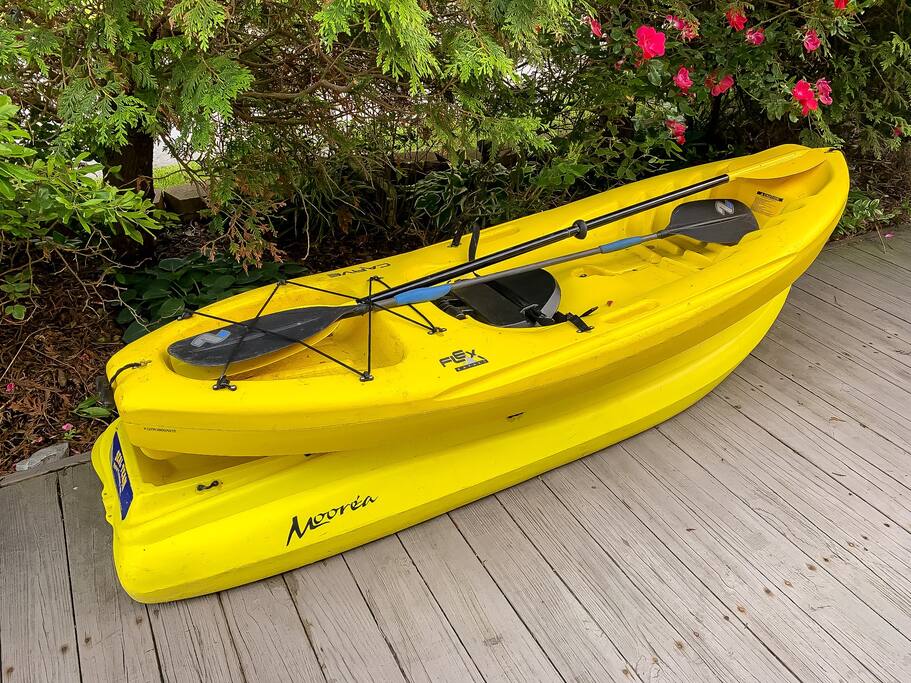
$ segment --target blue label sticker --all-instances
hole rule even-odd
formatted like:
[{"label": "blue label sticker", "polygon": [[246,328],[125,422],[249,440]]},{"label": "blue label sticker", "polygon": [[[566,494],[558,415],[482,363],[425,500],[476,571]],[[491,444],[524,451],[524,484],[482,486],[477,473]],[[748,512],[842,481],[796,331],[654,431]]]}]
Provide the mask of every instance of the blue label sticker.
[{"label": "blue label sticker", "polygon": [[116,486],[119,500],[122,520],[126,517],[133,499],[133,492],[127,471],[125,461],[119,439],[119,435],[115,433],[112,444],[111,453],[111,464],[115,486]]}]

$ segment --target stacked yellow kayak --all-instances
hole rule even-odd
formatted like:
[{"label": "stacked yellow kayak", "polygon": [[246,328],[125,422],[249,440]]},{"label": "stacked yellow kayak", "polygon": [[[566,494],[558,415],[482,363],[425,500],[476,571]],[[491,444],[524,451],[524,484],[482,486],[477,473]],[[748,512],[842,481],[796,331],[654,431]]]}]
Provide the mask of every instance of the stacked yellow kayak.
[{"label": "stacked yellow kayak", "polygon": [[[841,153],[789,145],[755,155],[666,174],[480,232],[478,258],[559,229],[715,177],[729,178],[723,184],[629,217],[567,243],[561,241],[504,262],[506,269],[662,230],[685,202],[712,199],[721,215],[733,204],[749,207],[755,226],[735,244],[710,243],[680,234],[524,273],[518,297],[497,287],[486,293],[343,317],[316,334],[249,358],[232,350],[225,368],[193,363],[194,354],[224,341],[227,325],[279,313],[293,317],[299,309],[336,307],[466,261],[469,247],[444,244],[235,296],[151,333],[117,353],[107,367],[120,417],[98,441],[92,453],[114,539],[115,564],[122,584],[135,599],[146,602],[170,600],[223,589],[297,567],[407,527],[633,435],[690,406],[726,376],[759,342],[779,312],[790,286],[816,256],[840,218],[848,193],[848,172]],[[265,337],[254,322],[243,333]],[[178,357],[180,343],[190,352]]]}]

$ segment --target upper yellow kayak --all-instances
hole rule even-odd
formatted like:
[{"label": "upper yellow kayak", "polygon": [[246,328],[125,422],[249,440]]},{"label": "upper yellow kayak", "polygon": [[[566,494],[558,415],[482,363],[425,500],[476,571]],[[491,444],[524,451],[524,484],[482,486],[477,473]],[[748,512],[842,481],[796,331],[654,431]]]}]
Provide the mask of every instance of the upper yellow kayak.
[{"label": "upper yellow kayak", "polygon": [[[705,340],[746,317],[786,289],[818,252],[840,217],[847,197],[848,173],[840,152],[820,153],[808,169],[770,166],[766,173],[739,178],[736,172],[808,150],[791,144],[751,156],[699,166],[659,176],[481,231],[480,256],[669,191],[727,173],[733,180],[695,196],[642,213],[590,233],[582,241],[561,242],[486,269],[483,274],[662,229],[679,203],[701,199],[738,200],[751,208],[760,227],[732,247],[677,236],[548,268],[555,293],[548,305],[560,312],[583,317],[585,330],[571,321],[545,326],[500,326],[456,307],[426,303],[400,310],[406,318],[384,311],[340,320],[319,336],[261,359],[240,362],[227,369],[229,389],[213,389],[215,374],[177,361],[167,353],[171,344],[218,330],[225,323],[307,306],[337,306],[467,260],[468,247],[441,243],[398,256],[297,279],[292,283],[255,290],[208,306],[202,313],[164,326],[119,351],[108,364],[123,432],[133,445],[154,458],[171,458],[180,453],[245,457],[350,451],[447,435],[466,442],[509,429],[531,411],[560,404],[566,397],[634,373]],[[369,365],[371,381],[362,381]]]}]

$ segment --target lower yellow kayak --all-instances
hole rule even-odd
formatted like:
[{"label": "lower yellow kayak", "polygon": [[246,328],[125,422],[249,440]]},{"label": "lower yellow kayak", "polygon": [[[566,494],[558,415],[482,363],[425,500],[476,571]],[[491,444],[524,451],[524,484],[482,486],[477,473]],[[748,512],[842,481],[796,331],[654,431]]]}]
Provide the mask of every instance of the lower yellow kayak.
[{"label": "lower yellow kayak", "polygon": [[[357,374],[309,350],[290,352],[231,374],[236,390],[213,390],[213,379],[170,360],[166,349],[177,340],[217,328],[211,320],[192,318],[164,327],[118,353],[108,366],[109,377],[125,366],[113,383],[120,417],[95,444],[92,463],[103,482],[106,514],[114,529],[115,564],[122,584],[135,599],[146,602],[171,600],[223,589],[297,567],[397,531],[621,440],[674,415],[711,390],[754,348],[777,316],[791,284],[814,259],[840,218],[848,193],[848,174],[842,155],[834,151],[809,170],[777,179],[737,180],[694,198],[736,199],[751,207],[760,228],[731,247],[677,237],[548,269],[559,289],[558,309],[585,315],[588,332],[569,322],[545,327],[500,327],[470,316],[459,318],[431,303],[415,307],[443,333],[385,313],[373,315],[372,381],[362,382]],[[647,180],[551,211],[481,232],[481,254],[611,210],[755,162],[755,156],[688,169]],[[303,284],[361,295],[377,272],[392,286],[466,258],[463,249],[437,245],[408,254],[298,281]],[[359,370],[366,361],[364,319],[345,320],[312,346]],[[534,260],[664,227],[673,204],[617,224],[572,246],[556,245],[529,257]],[[252,317],[264,301],[258,290],[205,309],[231,321]],[[326,294],[294,286],[273,310],[334,301]],[[788,146],[763,153],[772,155],[802,148]]]}]

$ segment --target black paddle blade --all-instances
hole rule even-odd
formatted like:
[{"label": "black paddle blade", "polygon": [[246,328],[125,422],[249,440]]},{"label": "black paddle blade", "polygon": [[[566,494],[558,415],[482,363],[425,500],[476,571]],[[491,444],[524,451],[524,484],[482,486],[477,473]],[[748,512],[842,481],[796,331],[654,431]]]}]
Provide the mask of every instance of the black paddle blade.
[{"label": "black paddle blade", "polygon": [[168,352],[171,357],[190,365],[201,367],[220,367],[229,362],[240,362],[278,351],[314,336],[339,320],[359,311],[359,305],[345,306],[314,306],[287,310],[261,316],[258,320],[249,320],[202,333],[176,342],[169,346]]},{"label": "black paddle blade", "polygon": [[728,199],[709,199],[689,202],[678,205],[672,213],[670,222],[667,228],[658,234],[662,237],[673,235],[685,235],[701,241],[730,245],[737,244],[743,236],[759,228],[757,221],[750,208],[738,200]]}]

